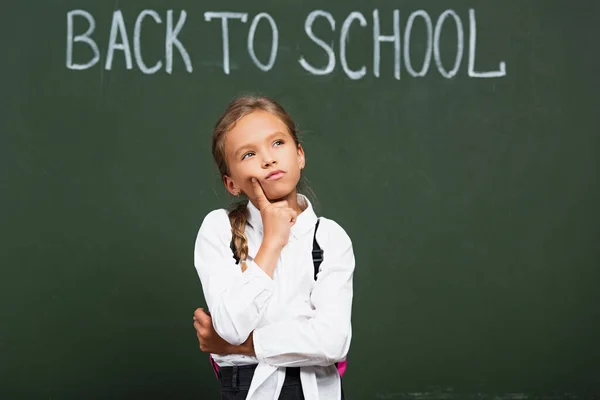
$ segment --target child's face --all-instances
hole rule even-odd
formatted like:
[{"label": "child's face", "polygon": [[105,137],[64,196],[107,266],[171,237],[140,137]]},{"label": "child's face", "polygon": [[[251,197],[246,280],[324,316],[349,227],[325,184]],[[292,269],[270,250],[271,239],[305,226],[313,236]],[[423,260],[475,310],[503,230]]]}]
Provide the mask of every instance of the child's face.
[{"label": "child's face", "polygon": [[[255,197],[253,192],[251,179],[256,178],[262,187],[265,194],[269,200],[274,201],[285,197],[294,192],[300,177],[300,172],[305,162],[304,152],[301,146],[295,143],[285,124],[276,115],[263,111],[254,111],[238,121],[232,130],[227,133],[225,145],[225,149],[230,175],[224,177],[224,182],[228,191],[235,195],[245,193],[251,200]],[[283,172],[269,177],[274,171]]]}]

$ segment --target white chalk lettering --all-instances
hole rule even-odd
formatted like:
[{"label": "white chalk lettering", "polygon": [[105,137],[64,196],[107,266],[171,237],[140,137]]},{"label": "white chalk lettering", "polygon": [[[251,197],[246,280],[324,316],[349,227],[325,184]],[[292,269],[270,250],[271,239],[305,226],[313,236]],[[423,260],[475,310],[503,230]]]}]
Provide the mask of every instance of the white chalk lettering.
[{"label": "white chalk lettering", "polygon": [[[247,42],[248,51],[253,61],[258,68],[265,72],[270,70],[273,66],[277,57],[278,45],[278,30],[274,19],[267,13],[261,13],[255,16],[251,24]],[[272,39],[270,56],[267,64],[261,63],[256,56],[254,48],[254,40],[255,34],[258,24],[262,18],[267,19],[270,25],[272,33]]]},{"label": "white chalk lettering", "polygon": [[162,62],[158,61],[153,67],[149,68],[144,62],[142,57],[141,48],[141,31],[143,19],[147,16],[151,16],[158,24],[162,23],[162,22],[157,12],[153,10],[143,10],[137,17],[134,29],[134,53],[135,59],[139,69],[145,74],[153,74],[157,72],[162,66]]},{"label": "white chalk lettering", "polygon": [[312,30],[312,25],[317,17],[323,17],[327,19],[333,31],[335,31],[335,21],[332,15],[328,12],[320,10],[315,10],[308,15],[305,21],[305,31],[307,35],[327,53],[329,60],[327,66],[321,69],[315,67],[308,63],[303,56],[300,57],[299,62],[304,69],[315,75],[326,75],[332,72],[335,67],[335,54],[332,47],[319,38],[315,36]]},{"label": "white chalk lettering", "polygon": [[470,27],[469,52],[468,73],[470,77],[483,78],[501,77],[506,75],[506,65],[504,61],[499,62],[499,71],[476,72],[474,67],[475,63],[476,43],[476,28],[475,9],[469,9]]},{"label": "white chalk lettering", "polygon": [[187,14],[185,10],[182,10],[178,20],[177,25],[173,29],[173,10],[167,10],[167,26],[165,47],[166,53],[166,71],[170,74],[172,73],[173,57],[173,44],[177,47],[186,66],[186,69],[190,74],[193,70],[189,54],[177,37],[182,29],[186,19]]},{"label": "white chalk lettering", "polygon": [[223,68],[224,72],[228,75],[230,73],[229,54],[229,45],[228,22],[229,19],[240,19],[243,23],[247,23],[248,13],[226,12],[205,12],[204,17],[207,22],[211,21],[214,18],[221,18],[222,26],[222,37],[223,59]]},{"label": "white chalk lettering", "polygon": [[[447,10],[439,16],[434,32],[434,46],[433,50],[435,63],[441,75],[446,78],[451,78],[456,75],[460,67],[462,61],[464,44],[464,34],[461,20],[457,14],[452,10]],[[457,31],[457,47],[456,56],[453,68],[451,71],[447,71],[444,67],[442,63],[440,49],[440,40],[443,24],[448,16],[452,16],[454,18]]]},{"label": "white chalk lettering", "polygon": [[[96,43],[90,36],[95,31],[95,21],[92,15],[88,11],[78,9],[67,12],[67,41],[66,64],[67,68],[74,70],[85,70],[95,65],[99,61],[100,57],[99,49]],[[91,60],[84,64],[77,64],[73,63],[73,43],[78,42],[87,43],[92,50],[94,55]],[[73,37],[73,16],[82,16],[87,20],[89,25],[88,29],[85,33]]]},{"label": "white chalk lettering", "polygon": [[[334,14],[322,9],[310,10],[303,22],[308,46],[314,46],[293,56],[308,75],[321,76],[341,72],[351,81],[365,79],[372,64],[372,73],[375,78],[381,77],[382,58],[389,64],[388,57],[382,57],[382,46],[389,52],[393,50],[393,73],[389,73],[389,79],[400,80],[403,69],[408,78],[424,77],[436,72],[445,79],[452,79],[460,74],[467,78],[500,78],[506,76],[506,63],[500,60],[496,70],[476,69],[477,40],[478,26],[474,8],[465,8],[462,13],[454,9],[441,10],[439,14],[431,14],[425,9],[409,10],[401,22],[400,9],[391,9],[385,13],[374,7],[372,13],[372,32],[370,17],[366,11],[350,10],[337,31]],[[152,75],[162,70],[173,74],[174,52],[178,52],[188,73],[193,71],[190,55],[180,38],[187,20],[187,11],[166,10],[166,16],[153,9],[142,9],[135,20],[125,21],[122,10],[114,10],[107,22],[112,25],[101,30],[110,32],[105,48],[100,47],[95,27],[100,23],[91,13],[82,9],[73,9],[67,13],[66,52],[66,67],[71,70],[86,70],[96,65],[105,70],[115,69],[115,52],[123,52],[123,62],[116,62],[130,71],[135,65],[143,74]],[[248,29],[245,37],[247,55],[257,69],[263,72],[272,71],[280,58],[280,43],[287,52],[299,47],[297,34],[286,38],[280,33],[276,15],[258,11],[251,20],[248,12],[208,11],[203,14],[205,21],[220,20],[222,47],[222,65],[224,74],[229,75],[236,55],[232,53],[230,38],[230,22],[234,20],[248,25],[231,25],[232,28]],[[155,54],[157,44],[146,41],[142,46],[142,38],[145,29],[164,29],[165,31],[164,55],[143,58],[146,47]],[[364,39],[369,40],[373,47],[364,48]],[[205,60],[201,65],[213,65],[212,60]],[[126,30],[134,22],[133,30]],[[465,23],[468,12],[469,26]],[[480,64],[491,62],[479,60]],[[180,13],[175,22],[175,13]],[[309,61],[311,55],[317,58]],[[338,61],[340,66],[336,72]]]},{"label": "white chalk lettering", "polygon": [[[432,22],[428,14],[423,10],[419,10],[414,12],[410,15],[405,28],[404,37],[404,60],[405,66],[410,75],[414,77],[424,77],[427,73],[431,62],[433,43],[432,44],[433,29]],[[417,17],[421,17],[425,21],[427,32],[427,46],[422,67],[420,71],[417,72],[412,65],[410,53],[410,40],[414,21]]]},{"label": "white chalk lettering", "polygon": [[[132,59],[131,52],[124,21],[122,13],[120,10],[116,10],[113,14],[109,42],[105,67],[106,70],[111,70],[115,50],[122,50],[124,53],[126,65],[126,69],[132,69]],[[117,43],[117,31],[121,37],[121,43]]]},{"label": "white chalk lettering", "polygon": [[366,72],[366,67],[363,65],[359,70],[355,71],[350,69],[347,62],[346,57],[346,46],[349,39],[349,29],[352,23],[357,19],[362,27],[366,27],[367,23],[365,18],[362,13],[358,12],[351,12],[344,22],[341,29],[340,38],[340,61],[343,69],[347,75],[350,79],[355,80],[360,79],[365,76]]},{"label": "white chalk lettering", "polygon": [[381,35],[380,21],[378,8],[373,11],[374,50],[373,55],[373,70],[375,77],[380,77],[380,44],[383,42],[394,42],[394,77],[399,80],[400,78],[400,31],[399,10],[395,9],[393,12],[393,30],[394,34],[390,36]]}]

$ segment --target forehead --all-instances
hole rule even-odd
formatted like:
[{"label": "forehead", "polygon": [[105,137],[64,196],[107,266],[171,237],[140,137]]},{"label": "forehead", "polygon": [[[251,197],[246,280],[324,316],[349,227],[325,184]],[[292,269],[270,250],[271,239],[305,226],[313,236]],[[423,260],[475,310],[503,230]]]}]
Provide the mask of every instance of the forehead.
[{"label": "forehead", "polygon": [[234,154],[240,148],[249,145],[260,143],[270,135],[276,132],[281,132],[290,137],[288,129],[284,122],[277,116],[265,111],[255,111],[245,116],[239,120],[231,130],[227,133],[225,146],[227,154]]}]

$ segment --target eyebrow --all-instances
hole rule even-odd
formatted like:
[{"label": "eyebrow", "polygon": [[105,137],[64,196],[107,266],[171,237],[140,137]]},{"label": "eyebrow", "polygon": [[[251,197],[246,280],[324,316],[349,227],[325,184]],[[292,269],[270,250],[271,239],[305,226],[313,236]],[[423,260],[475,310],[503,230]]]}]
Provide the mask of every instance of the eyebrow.
[{"label": "eyebrow", "polygon": [[[252,147],[253,143],[248,143],[246,144],[245,144],[240,147],[235,151],[234,156],[235,157],[237,158],[241,152],[249,147]],[[269,140],[276,136],[285,135],[283,132],[277,131],[276,131],[267,136],[268,137],[264,140]]]}]

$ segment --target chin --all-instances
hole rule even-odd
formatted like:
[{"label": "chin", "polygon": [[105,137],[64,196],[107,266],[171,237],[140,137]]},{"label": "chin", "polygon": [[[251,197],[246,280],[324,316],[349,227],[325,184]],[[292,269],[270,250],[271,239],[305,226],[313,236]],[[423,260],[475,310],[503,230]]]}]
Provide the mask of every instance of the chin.
[{"label": "chin", "polygon": [[270,189],[266,194],[269,200],[272,201],[277,201],[281,200],[285,198],[289,195],[295,190],[295,186],[293,187],[289,187],[289,185],[276,185],[278,186],[273,185],[276,186]]}]

